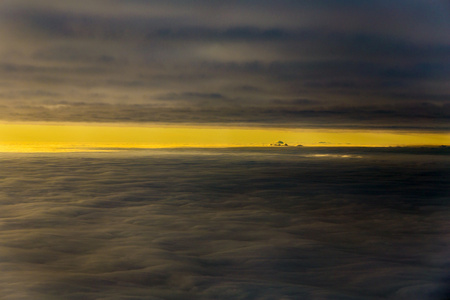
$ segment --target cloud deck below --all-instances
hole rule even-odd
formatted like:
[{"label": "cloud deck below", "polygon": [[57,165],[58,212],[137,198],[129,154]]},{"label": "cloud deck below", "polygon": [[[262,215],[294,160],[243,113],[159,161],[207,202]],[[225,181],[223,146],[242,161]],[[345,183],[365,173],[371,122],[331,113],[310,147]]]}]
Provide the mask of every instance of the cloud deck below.
[{"label": "cloud deck below", "polygon": [[2,154],[0,176],[0,269],[0,297],[5,300],[30,299],[42,300],[67,299],[380,299],[445,299],[448,274],[449,225],[448,180],[449,160],[444,150],[422,149],[268,149],[151,150],[110,153]]}]

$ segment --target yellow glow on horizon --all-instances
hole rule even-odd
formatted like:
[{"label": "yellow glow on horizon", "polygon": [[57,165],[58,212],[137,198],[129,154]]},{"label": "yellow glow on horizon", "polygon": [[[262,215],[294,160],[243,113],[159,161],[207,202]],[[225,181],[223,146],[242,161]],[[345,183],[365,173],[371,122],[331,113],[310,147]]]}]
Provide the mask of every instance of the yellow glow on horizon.
[{"label": "yellow glow on horizon", "polygon": [[113,124],[37,123],[0,123],[0,152],[24,152],[87,151],[91,148],[106,148],[110,147],[125,148],[197,147],[214,147],[267,146],[280,140],[290,145],[319,146],[381,146],[450,145],[450,137],[448,133],[438,133],[395,131],[349,130],[301,129],[291,129],[252,127],[176,126],[148,124],[139,126],[135,125]]}]

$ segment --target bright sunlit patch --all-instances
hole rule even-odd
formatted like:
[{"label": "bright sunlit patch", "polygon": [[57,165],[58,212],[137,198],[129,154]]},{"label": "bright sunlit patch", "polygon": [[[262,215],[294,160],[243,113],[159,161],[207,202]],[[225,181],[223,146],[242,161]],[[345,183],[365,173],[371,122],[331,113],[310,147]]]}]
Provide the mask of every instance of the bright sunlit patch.
[{"label": "bright sunlit patch", "polygon": [[311,155],[305,155],[305,157],[325,158],[363,158],[363,156],[359,155],[353,155],[345,154],[347,155],[335,154],[313,154]]},{"label": "bright sunlit patch", "polygon": [[447,133],[408,132],[404,131],[374,131],[352,130],[298,129],[263,128],[259,127],[181,126],[146,124],[142,126],[122,124],[96,124],[52,123],[27,124],[21,123],[1,123],[0,128],[0,152],[64,152],[87,151],[111,151],[115,149],[134,148],[204,147],[240,147],[244,146],[259,147],[267,146],[282,141],[284,146],[376,146],[381,147],[385,146],[442,145],[450,145],[450,139]]}]

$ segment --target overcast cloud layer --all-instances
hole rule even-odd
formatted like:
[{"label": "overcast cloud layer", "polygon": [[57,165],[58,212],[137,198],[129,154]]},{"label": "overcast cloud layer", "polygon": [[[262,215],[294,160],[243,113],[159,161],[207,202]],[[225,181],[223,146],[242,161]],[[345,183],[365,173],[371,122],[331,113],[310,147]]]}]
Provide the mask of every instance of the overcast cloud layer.
[{"label": "overcast cloud layer", "polygon": [[325,127],[388,127],[448,129],[450,112],[450,6],[446,0],[352,1],[288,1],[174,1],[116,0],[42,1],[19,0],[0,2],[0,120],[82,121],[109,122],[127,121],[131,122],[236,123]]},{"label": "overcast cloud layer", "polygon": [[237,300],[365,300],[446,300],[449,294],[450,247],[449,167],[448,150],[368,149],[338,149],[271,148],[254,150],[153,150],[106,154],[82,153],[41,155],[37,154],[1,154],[0,162],[0,299],[5,300],[132,300]]}]

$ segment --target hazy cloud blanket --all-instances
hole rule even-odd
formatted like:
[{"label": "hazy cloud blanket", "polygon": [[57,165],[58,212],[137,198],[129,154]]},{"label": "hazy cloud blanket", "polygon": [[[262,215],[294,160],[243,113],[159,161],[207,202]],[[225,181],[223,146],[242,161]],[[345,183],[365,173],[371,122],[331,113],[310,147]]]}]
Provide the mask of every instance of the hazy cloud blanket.
[{"label": "hazy cloud blanket", "polygon": [[107,153],[35,154],[0,154],[0,298],[5,300],[32,299],[36,300],[71,299],[307,299],[446,299],[449,266],[450,218],[448,196],[450,161],[444,150],[422,149],[276,149],[189,150],[150,150]]}]

